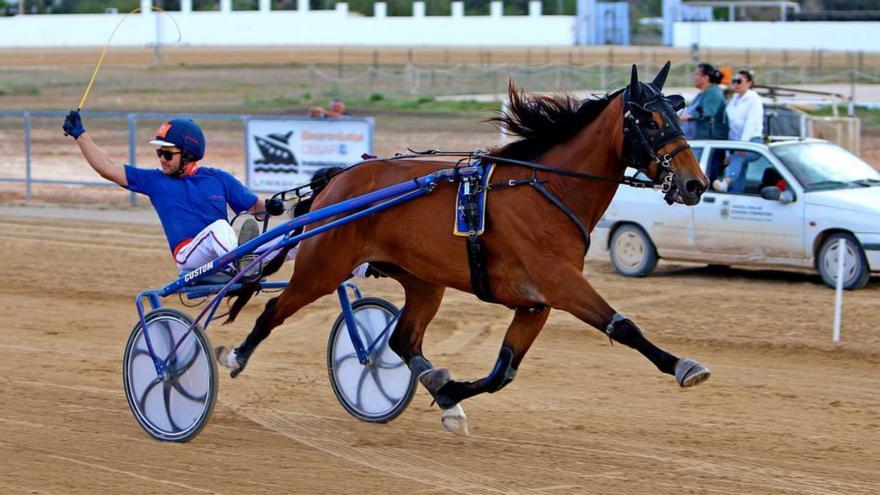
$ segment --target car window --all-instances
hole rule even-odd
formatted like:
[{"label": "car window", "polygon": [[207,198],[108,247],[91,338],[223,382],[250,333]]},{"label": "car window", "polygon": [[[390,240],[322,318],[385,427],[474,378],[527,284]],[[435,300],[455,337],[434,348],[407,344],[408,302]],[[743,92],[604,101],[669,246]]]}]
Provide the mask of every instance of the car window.
[{"label": "car window", "polygon": [[747,170],[745,194],[760,194],[763,189],[767,187],[777,187],[781,192],[789,189],[786,181],[774,166],[765,158],[752,162]]},{"label": "car window", "polygon": [[766,170],[773,168],[768,159],[763,155],[749,151],[747,157],[752,158],[746,165],[745,174],[746,172],[746,183],[744,191],[745,194],[752,194],[759,195],[761,187],[767,187],[762,184]]},{"label": "car window", "polygon": [[706,174],[710,182],[725,177],[725,172],[732,157],[737,153],[742,161],[745,178],[745,185],[743,191],[736,194],[747,194],[758,195],[761,188],[766,186],[762,184],[765,171],[772,166],[768,158],[761,153],[731,146],[714,148],[708,161]]},{"label": "car window", "polygon": [[850,152],[832,143],[822,142],[805,142],[773,147],[772,151],[783,163],[807,191],[829,189],[836,189],[858,187],[875,187],[880,185],[880,174],[868,164]]}]

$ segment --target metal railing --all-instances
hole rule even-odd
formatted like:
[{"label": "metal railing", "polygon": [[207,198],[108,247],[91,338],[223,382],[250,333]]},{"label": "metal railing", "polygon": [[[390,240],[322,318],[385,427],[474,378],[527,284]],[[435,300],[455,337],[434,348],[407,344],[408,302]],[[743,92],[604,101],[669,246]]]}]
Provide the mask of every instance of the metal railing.
[{"label": "metal railing", "polygon": [[[23,183],[25,187],[25,198],[29,201],[33,198],[33,184],[71,185],[105,187],[117,187],[116,184],[106,181],[71,180],[63,179],[37,178],[33,177],[32,143],[33,117],[58,117],[60,121],[67,113],[62,111],[7,111],[0,111],[0,117],[21,117],[22,121],[25,167],[25,178],[0,177],[0,182]],[[125,118],[127,122],[128,144],[128,165],[137,166],[137,124],[139,119],[146,119],[167,120],[175,118],[186,118],[204,120],[241,122],[244,134],[244,123],[252,116],[236,114],[193,114],[179,115],[164,113],[132,112],[89,112],[84,111],[83,115],[92,118]],[[132,205],[137,205],[137,195],[133,192],[129,192],[129,199]]]},{"label": "metal railing", "polygon": [[742,1],[697,1],[684,3],[685,6],[702,7],[726,7],[728,10],[728,21],[735,22],[737,9],[742,10],[749,7],[764,8],[774,7],[779,9],[780,21],[787,22],[787,12],[790,8],[794,14],[798,14],[801,10],[800,6],[797,2],[791,1],[763,0],[746,0]]}]

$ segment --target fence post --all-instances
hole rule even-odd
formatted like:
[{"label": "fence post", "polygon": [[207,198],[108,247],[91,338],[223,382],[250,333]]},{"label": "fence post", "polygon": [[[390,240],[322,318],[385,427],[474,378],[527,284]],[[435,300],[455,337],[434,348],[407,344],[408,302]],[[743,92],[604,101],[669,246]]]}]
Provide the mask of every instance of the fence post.
[{"label": "fence post", "polygon": [[838,345],[840,341],[840,335],[843,289],[844,263],[847,252],[845,239],[841,238],[838,242],[837,277],[835,287],[835,308],[833,324],[833,342]]},{"label": "fence post", "polygon": [[25,157],[25,162],[26,168],[25,172],[26,194],[26,201],[30,202],[32,195],[32,186],[31,181],[32,177],[31,164],[31,116],[30,112],[26,111],[23,113],[24,123],[24,135]]},{"label": "fence post", "polygon": [[[137,165],[136,142],[137,126],[136,122],[137,116],[133,113],[129,113],[127,116],[128,136],[129,158],[129,164],[135,168]],[[137,197],[134,192],[130,192],[130,203],[133,207],[137,205]]]}]

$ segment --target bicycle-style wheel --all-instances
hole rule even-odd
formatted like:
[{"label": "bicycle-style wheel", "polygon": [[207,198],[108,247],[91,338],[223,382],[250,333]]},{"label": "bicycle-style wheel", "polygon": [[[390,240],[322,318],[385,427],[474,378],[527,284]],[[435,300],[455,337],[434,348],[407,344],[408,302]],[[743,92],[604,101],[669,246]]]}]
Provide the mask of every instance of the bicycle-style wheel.
[{"label": "bicycle-style wheel", "polygon": [[387,300],[367,296],[352,302],[352,309],[357,327],[358,334],[370,356],[369,362],[364,365],[359,360],[349,333],[344,314],[340,314],[333,326],[330,334],[327,353],[328,371],[333,392],[340,403],[351,415],[365,422],[382,423],[393,420],[406,409],[415,392],[417,380],[403,360],[389,347],[388,342],[396,324],[397,308]]},{"label": "bicycle-style wheel", "polygon": [[185,442],[195,437],[204,427],[210,418],[216,401],[218,384],[216,363],[212,355],[212,348],[203,330],[198,326],[188,331],[193,321],[186,315],[171,308],[158,308],[144,316],[148,334],[154,351],[160,359],[166,358],[179,340],[184,338],[169,360],[165,372],[159,377],[148,348],[143,327],[140,322],[133,328],[126,345],[123,361],[123,379],[126,396],[133,415],[142,428],[155,439],[166,441]]}]

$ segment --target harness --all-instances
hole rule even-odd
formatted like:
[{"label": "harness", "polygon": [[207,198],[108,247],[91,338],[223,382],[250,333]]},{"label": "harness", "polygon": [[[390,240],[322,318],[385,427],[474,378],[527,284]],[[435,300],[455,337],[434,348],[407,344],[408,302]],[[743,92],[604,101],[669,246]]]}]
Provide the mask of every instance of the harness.
[{"label": "harness", "polygon": [[[410,149],[408,154],[397,154],[389,158],[364,157],[365,160],[343,169],[341,173],[358,166],[376,161],[391,161],[429,157],[460,157],[453,170],[451,181],[459,184],[456,206],[456,220],[453,235],[465,236],[472,289],[477,297],[488,302],[496,302],[489,283],[487,250],[481,236],[485,229],[488,191],[524,186],[531,186],[573,222],[584,240],[584,256],[588,252],[590,241],[588,230],[577,216],[567,205],[544,186],[550,179],[539,179],[536,173],[541,172],[590,180],[609,182],[639,188],[655,188],[664,193],[664,199],[670,204],[674,202],[677,192],[675,173],[671,166],[673,157],[691,147],[685,143],[662,155],[657,154],[664,146],[684,136],[673,109],[684,103],[682,99],[667,98],[651,84],[638,83],[637,93],[645,90],[647,99],[640,104],[633,101],[629,85],[624,91],[624,140],[623,153],[624,163],[646,174],[649,164],[654,161],[660,168],[660,184],[627,176],[617,179],[545,165],[535,162],[492,155],[480,150],[465,152],[431,150],[417,151]],[[494,183],[488,182],[497,163],[532,169],[531,177],[526,179],[513,179]],[[290,190],[278,193],[272,197],[285,201],[292,199],[301,200],[308,196],[307,192],[313,185],[309,183]],[[651,111],[663,115],[664,127],[644,129],[642,123],[644,119],[651,119]],[[464,175],[458,172],[464,166],[477,168],[476,173]],[[287,198],[288,193],[293,193],[296,198]]]}]

